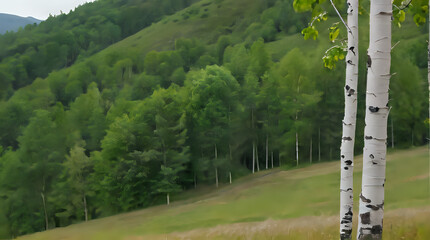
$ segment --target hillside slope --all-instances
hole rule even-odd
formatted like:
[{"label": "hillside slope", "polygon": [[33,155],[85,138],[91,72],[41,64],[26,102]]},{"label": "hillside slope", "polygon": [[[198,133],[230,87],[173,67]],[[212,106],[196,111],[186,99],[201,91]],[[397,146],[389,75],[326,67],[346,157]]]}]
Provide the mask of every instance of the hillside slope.
[{"label": "hillside slope", "polygon": [[17,31],[20,27],[24,27],[29,24],[33,24],[34,23],[38,24],[42,21],[31,17],[22,17],[14,15],[8,14],[0,13],[0,34],[4,34],[8,31]]},{"label": "hillside slope", "polygon": [[[201,196],[175,202],[170,206],[159,206],[75,225],[18,238],[24,240],[82,239],[230,239],[234,238],[259,239],[284,239],[295,236],[290,239],[337,239],[338,189],[339,181],[338,162],[332,162],[313,165],[305,168],[286,171],[277,169],[263,172],[237,180],[234,184],[225,186]],[[388,154],[386,194],[386,218],[384,222],[386,230],[385,239],[429,239],[430,233],[428,226],[430,207],[428,188],[428,150],[424,147],[414,149],[397,151]],[[357,200],[361,178],[361,157],[357,157],[355,171],[355,199]],[[197,195],[206,190],[202,189],[183,193],[188,196]],[[358,209],[356,201],[354,208],[355,216]]]}]

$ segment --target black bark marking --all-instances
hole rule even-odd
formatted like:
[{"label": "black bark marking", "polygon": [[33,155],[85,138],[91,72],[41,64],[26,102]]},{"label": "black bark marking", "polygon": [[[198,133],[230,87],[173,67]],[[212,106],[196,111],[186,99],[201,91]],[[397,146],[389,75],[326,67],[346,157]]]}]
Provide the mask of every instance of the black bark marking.
[{"label": "black bark marking", "polygon": [[352,164],[352,161],[351,160],[347,160],[346,162],[345,160],[345,164],[349,166],[353,165]]},{"label": "black bark marking", "polygon": [[345,158],[345,155],[341,155],[341,158]]},{"label": "black bark marking", "polygon": [[382,237],[382,226],[380,225],[375,225],[377,226],[373,226],[370,228],[361,228],[359,229],[359,233],[358,240],[364,240],[381,239]]},{"label": "black bark marking", "polygon": [[379,107],[369,106],[369,110],[373,113],[375,113],[379,111]]},{"label": "black bark marking", "polygon": [[350,137],[344,137],[341,139],[348,141],[352,141],[352,138]]},{"label": "black bark marking", "polygon": [[369,157],[372,159],[374,159],[374,155],[372,154],[371,153]]},{"label": "black bark marking", "polygon": [[348,92],[349,89],[351,89],[349,85],[346,85],[345,88]]},{"label": "black bark marking", "polygon": [[368,199],[361,194],[360,193],[360,198],[363,202],[367,203],[371,203],[371,201],[372,200]]},{"label": "black bark marking", "polygon": [[365,213],[361,214],[360,213],[361,223],[364,224],[370,224],[370,212]]},{"label": "black bark marking", "polygon": [[372,140],[374,138],[371,136],[365,136],[365,139],[368,140]]},{"label": "black bark marking", "polygon": [[352,229],[346,230],[347,229],[342,229],[342,234],[341,232],[340,239],[343,240],[351,240]]},{"label": "black bark marking", "polygon": [[344,170],[348,170],[349,168],[348,167],[344,167]]},{"label": "black bark marking", "polygon": [[372,161],[373,166],[374,165],[377,165],[379,163]]},{"label": "black bark marking", "polygon": [[355,91],[354,89],[350,89],[348,92],[348,96],[350,96],[354,95]]},{"label": "black bark marking", "polygon": [[366,55],[368,56],[367,63],[367,67],[370,68],[371,68],[372,62],[370,55]]},{"label": "black bark marking", "polygon": [[384,203],[380,204],[374,205],[369,204],[365,206],[368,208],[370,208],[375,211],[376,211],[380,209],[383,209],[384,205]]},{"label": "black bark marking", "polygon": [[354,64],[353,64],[352,60],[348,60],[347,63],[351,65],[356,65]]},{"label": "black bark marking", "polygon": [[392,16],[392,12],[379,12],[380,15]]},{"label": "black bark marking", "polygon": [[[354,50],[355,46],[354,48],[353,46],[348,49],[351,51],[355,56],[356,54]],[[351,11],[352,13],[352,10]]]},{"label": "black bark marking", "polygon": [[341,192],[346,192],[354,190],[351,188],[346,189],[348,190],[342,190],[341,188]]},{"label": "black bark marking", "polygon": [[373,234],[382,234],[382,225],[376,225],[372,227],[371,232]]}]

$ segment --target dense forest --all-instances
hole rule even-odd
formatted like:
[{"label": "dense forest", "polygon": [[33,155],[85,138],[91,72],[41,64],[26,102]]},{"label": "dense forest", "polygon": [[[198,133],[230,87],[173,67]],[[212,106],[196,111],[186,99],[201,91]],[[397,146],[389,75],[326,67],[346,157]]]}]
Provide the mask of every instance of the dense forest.
[{"label": "dense forest", "polygon": [[[17,236],[166,202],[166,197],[173,201],[175,195],[184,190],[204,185],[224,184],[249,173],[278,166],[291,167],[318,161],[335,160],[339,154],[343,111],[343,87],[345,70],[341,67],[325,69],[321,57],[330,45],[328,39],[304,40],[299,32],[308,25],[309,15],[294,13],[292,0],[257,0],[249,1],[237,0],[192,1],[162,0],[101,0],[81,6],[68,14],[52,16],[39,25],[29,25],[15,33],[9,31],[0,38],[0,76],[0,227],[0,236]],[[406,27],[394,33],[394,39],[400,42],[393,53],[392,67],[395,72],[390,90],[392,110],[389,121],[389,146],[399,148],[425,144],[427,104],[425,78],[427,63],[425,31],[406,21]],[[361,153],[363,146],[364,111],[359,111],[355,151]],[[364,106],[365,68],[360,70],[359,92],[359,110]],[[359,55],[365,56],[366,35],[363,31]],[[189,34],[173,35],[169,31],[172,27]],[[336,21],[335,13],[329,11],[329,23]],[[164,42],[151,36],[165,33]],[[359,64],[366,65],[364,57]]]}]

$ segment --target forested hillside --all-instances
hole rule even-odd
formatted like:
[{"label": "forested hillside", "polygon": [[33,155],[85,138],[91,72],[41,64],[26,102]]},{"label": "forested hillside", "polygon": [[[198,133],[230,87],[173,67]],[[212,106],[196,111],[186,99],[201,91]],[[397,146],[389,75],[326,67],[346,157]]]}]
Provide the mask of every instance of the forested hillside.
[{"label": "forested hillside", "polygon": [[[217,186],[249,173],[275,166],[300,164],[334,159],[339,155],[343,109],[344,68],[340,67],[330,70],[324,68],[321,58],[330,44],[328,39],[304,40],[300,33],[311,16],[294,12],[291,0],[204,0],[200,1],[154,0],[100,0],[82,6],[70,13],[51,18],[37,26],[28,26],[20,31],[0,36],[0,67],[0,236],[16,236],[70,224],[174,200],[177,193],[201,184]],[[415,27],[412,22],[406,22],[403,28],[394,30],[394,40],[400,42],[393,51],[393,71],[397,72],[391,86],[390,144],[397,148],[425,144],[427,105],[425,81],[426,55],[425,30]],[[363,146],[365,67],[360,70],[359,90],[359,110],[356,147],[358,154]],[[360,33],[360,56],[366,56],[367,35],[364,27]],[[336,20],[334,12],[329,12],[329,21],[323,24],[326,29]],[[360,63],[364,67],[367,59],[361,58]],[[362,23],[368,18],[363,10]],[[296,151],[296,139],[300,142]]]}]

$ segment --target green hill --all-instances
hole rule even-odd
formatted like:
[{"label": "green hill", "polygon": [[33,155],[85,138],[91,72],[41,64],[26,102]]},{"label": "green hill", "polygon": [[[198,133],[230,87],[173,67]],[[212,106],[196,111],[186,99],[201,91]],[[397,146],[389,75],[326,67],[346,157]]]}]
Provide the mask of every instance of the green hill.
[{"label": "green hill", "polygon": [[[303,180],[287,181],[288,195],[275,191],[276,185],[265,188],[258,181],[282,182],[291,172],[279,172],[257,179],[251,177],[238,179],[266,166],[266,159],[286,168],[318,161],[331,161],[339,155],[343,109],[344,68],[342,60],[332,72],[324,68],[321,58],[332,44],[327,40],[328,29],[337,19],[335,12],[329,12],[329,20],[319,23],[320,39],[304,41],[299,31],[309,22],[310,15],[294,13],[291,0],[212,0],[192,1],[162,0],[100,0],[80,7],[71,13],[52,18],[36,27],[0,37],[0,60],[0,230],[0,237],[13,237],[54,228],[60,228],[89,219],[102,240],[106,235],[96,225],[110,220],[97,219],[162,204],[171,196],[173,205],[186,206],[175,201],[211,192],[208,196],[225,197],[233,205],[215,204],[194,212],[189,208],[179,207],[181,219],[171,217],[163,207],[150,208],[148,215],[162,209],[167,214],[154,217],[149,225],[124,226],[106,233],[113,237],[123,236],[121,231],[138,234],[157,234],[239,222],[262,221],[268,218],[282,219],[316,215],[336,215],[338,203],[327,199],[337,199],[337,164],[317,165],[310,168],[328,167],[329,173],[308,178],[305,170],[297,170],[294,176]],[[426,29],[416,27],[408,19],[401,29],[393,30],[393,42],[401,41],[393,50],[392,68],[396,73],[390,87],[391,110],[388,144],[400,149],[426,144],[428,107],[426,88]],[[356,153],[360,153],[363,147],[366,58],[368,16],[361,15],[360,40],[359,104]],[[231,176],[239,188],[227,187],[215,194],[202,186],[225,185]],[[413,191],[413,206],[425,206],[422,193]],[[407,202],[392,200],[393,208],[405,208]],[[310,197],[310,189],[325,189],[320,196]],[[296,162],[295,141],[298,136],[300,161]],[[275,204],[265,204],[270,199],[285,203],[285,209]],[[256,189],[240,190],[255,182]],[[315,203],[321,204],[323,210],[309,206]],[[208,218],[196,218],[202,210]],[[257,189],[262,193],[247,200]],[[111,218],[115,221],[126,214]],[[187,191],[196,187],[202,191]],[[229,199],[227,193],[237,199]]]},{"label": "green hill", "polygon": [[[19,238],[24,240],[87,239],[245,239],[338,239],[338,228],[337,219],[339,200],[339,167],[337,162],[317,164],[300,169],[263,171],[255,175],[239,179],[231,185],[226,184],[219,189],[208,187],[190,191],[177,198],[188,198],[177,202],[169,206],[159,206],[75,225]],[[387,171],[386,200],[384,226],[384,239],[428,239],[430,235],[428,225],[430,209],[430,194],[428,190],[429,175],[428,170],[428,151],[426,146],[410,150],[396,151],[388,154]],[[361,157],[357,157],[355,168],[355,199],[358,199],[361,177]],[[358,200],[354,204],[354,220],[356,223]]]},{"label": "green hill", "polygon": [[8,31],[16,31],[20,28],[24,28],[26,25],[30,24],[34,24],[34,23],[38,24],[42,21],[31,17],[21,17],[9,14],[0,13],[0,34],[4,34]]}]

